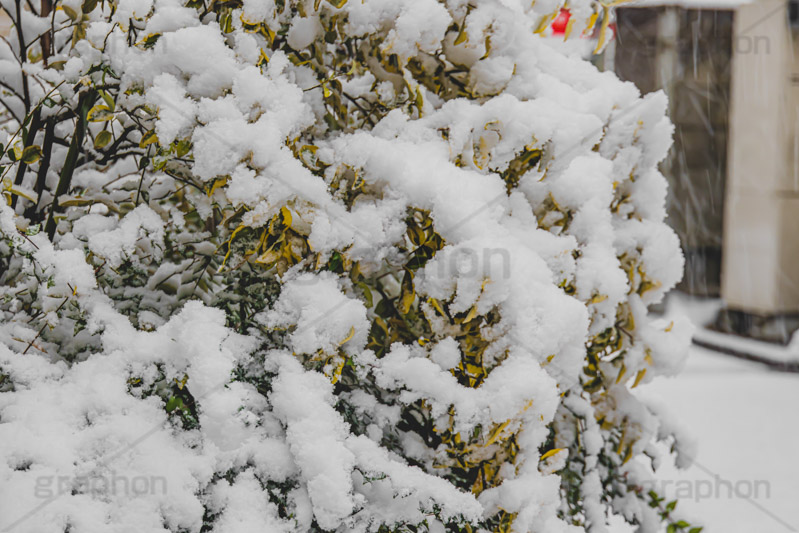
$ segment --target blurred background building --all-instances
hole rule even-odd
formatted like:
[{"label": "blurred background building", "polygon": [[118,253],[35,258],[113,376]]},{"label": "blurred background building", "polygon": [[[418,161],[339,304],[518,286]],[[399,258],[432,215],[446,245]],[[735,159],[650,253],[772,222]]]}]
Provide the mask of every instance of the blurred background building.
[{"label": "blurred background building", "polygon": [[712,325],[715,329],[785,343],[799,324],[799,136],[799,59],[795,33],[799,22],[799,5],[796,1],[760,0],[744,3],[734,0],[647,0],[620,6],[616,12],[615,38],[600,61],[605,68],[614,70],[621,78],[635,83],[644,92],[663,89],[669,97],[671,118],[675,125],[674,146],[661,168],[670,183],[668,206],[669,222],[679,235],[686,255],[686,273],[679,290],[698,297],[721,298],[721,309]]}]

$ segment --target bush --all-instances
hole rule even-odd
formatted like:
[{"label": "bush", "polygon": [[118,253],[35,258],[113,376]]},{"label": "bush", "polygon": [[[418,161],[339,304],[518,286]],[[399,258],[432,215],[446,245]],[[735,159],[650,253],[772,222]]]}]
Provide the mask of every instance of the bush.
[{"label": "bush", "polygon": [[[688,531],[671,504],[644,489],[659,456],[657,439],[678,451],[677,428],[629,389],[680,368],[690,335],[689,325],[654,319],[646,313],[681,277],[682,260],[676,237],[664,224],[665,181],[656,168],[671,143],[663,94],[647,95],[540,39],[561,5],[547,1],[528,7],[507,2],[207,0],[43,2],[40,10],[6,7],[15,25],[3,47],[2,102],[5,108],[3,190],[9,204],[0,211],[2,290],[0,337],[0,499],[15,511],[1,514],[14,531],[79,531],[131,527],[139,531],[414,531],[513,532],[601,531],[612,514],[648,530]],[[601,48],[611,15],[603,4],[575,2],[569,31],[575,36],[598,30]]]}]

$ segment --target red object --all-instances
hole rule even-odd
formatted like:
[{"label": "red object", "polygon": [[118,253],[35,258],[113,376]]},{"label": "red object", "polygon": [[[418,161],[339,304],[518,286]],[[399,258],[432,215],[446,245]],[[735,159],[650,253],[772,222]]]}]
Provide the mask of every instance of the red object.
[{"label": "red object", "polygon": [[561,9],[559,13],[552,23],[551,26],[553,35],[564,35],[567,27],[568,22],[571,16],[569,10],[565,9]]}]

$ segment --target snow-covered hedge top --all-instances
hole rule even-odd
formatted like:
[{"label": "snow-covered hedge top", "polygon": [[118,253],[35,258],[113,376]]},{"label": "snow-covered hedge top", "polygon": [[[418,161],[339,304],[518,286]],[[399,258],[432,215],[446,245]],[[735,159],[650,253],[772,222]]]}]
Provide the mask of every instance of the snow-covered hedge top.
[{"label": "snow-covered hedge top", "polygon": [[[629,391],[631,387],[679,370],[690,334],[687,324],[655,321],[646,312],[681,278],[682,258],[675,235],[663,223],[666,184],[656,167],[671,144],[663,94],[641,96],[635,87],[547,46],[540,36],[562,6],[558,1],[294,0],[60,2],[39,14],[2,0],[16,24],[0,58],[7,136],[3,187],[10,205],[0,207],[0,292],[0,525],[10,531],[58,532],[447,531],[518,532],[603,531],[610,513],[654,531],[671,513],[643,489],[649,468],[638,456],[657,457],[654,439],[672,439],[675,430]],[[600,49],[612,14],[607,5],[570,1],[572,36],[597,32]]]}]

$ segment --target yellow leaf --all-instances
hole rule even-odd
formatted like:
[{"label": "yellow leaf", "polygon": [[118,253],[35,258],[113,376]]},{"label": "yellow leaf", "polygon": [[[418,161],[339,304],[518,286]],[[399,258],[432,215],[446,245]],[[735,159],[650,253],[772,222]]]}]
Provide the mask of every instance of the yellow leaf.
[{"label": "yellow leaf", "polygon": [[143,136],[139,143],[139,147],[143,148],[153,143],[159,142],[157,136],[154,130],[150,130]]},{"label": "yellow leaf", "polygon": [[101,122],[111,120],[114,118],[113,112],[106,105],[98,104],[90,109],[87,115],[87,120],[91,122]]},{"label": "yellow leaf", "polygon": [[589,303],[591,304],[595,304],[600,303],[608,299],[608,295],[596,294],[590,299]]},{"label": "yellow leaf", "polygon": [[564,33],[564,41],[568,40],[573,29],[574,24],[576,20],[574,17],[570,17],[570,18],[567,23]]},{"label": "yellow leaf", "polygon": [[271,249],[265,252],[258,257],[255,262],[259,264],[269,265],[280,259],[281,254],[278,250]]},{"label": "yellow leaf", "polygon": [[87,198],[72,197],[59,201],[59,205],[63,207],[82,206],[94,204],[94,200]]},{"label": "yellow leaf", "polygon": [[474,305],[469,312],[466,317],[465,319],[464,317],[463,323],[467,323],[474,319],[477,315],[477,307],[478,306]]},{"label": "yellow leaf", "polygon": [[629,446],[623,460],[622,464],[626,464],[632,457],[633,453],[633,447]]},{"label": "yellow leaf", "polygon": [[599,12],[594,12],[589,18],[585,29],[583,33],[583,35],[588,35],[593,29],[599,16]]},{"label": "yellow leaf", "polygon": [[544,453],[541,457],[541,461],[542,461],[556,454],[565,449],[566,448],[555,448]]},{"label": "yellow leaf", "polygon": [[406,314],[409,312],[416,295],[415,294],[413,286],[411,281],[409,288],[406,284],[403,279],[403,288],[400,299],[400,303],[399,310],[402,314]]},{"label": "yellow leaf", "polygon": [[429,302],[440,315],[445,316],[446,316],[445,313],[440,304],[435,298],[429,298]]},{"label": "yellow leaf", "polygon": [[488,440],[484,446],[489,446],[496,442],[500,437],[502,433],[508,426],[511,420],[507,420],[496,428],[492,432]]},{"label": "yellow leaf", "polygon": [[228,182],[228,178],[227,176],[215,179],[211,187],[207,193],[208,197],[211,197],[215,191],[217,189],[222,186],[223,186]]},{"label": "yellow leaf", "polygon": [[225,265],[225,264],[229,257],[232,249],[231,245],[233,240],[238,232],[248,226],[242,224],[237,227],[232,233],[228,242],[228,250],[224,257],[223,261],[218,270],[218,272],[221,272]]},{"label": "yellow leaf", "polygon": [[468,40],[468,36],[466,32],[466,27],[465,22],[460,29],[459,33],[454,41],[454,45],[459,45],[467,41]]},{"label": "yellow leaf", "polygon": [[282,217],[283,221],[283,224],[288,227],[290,227],[292,222],[292,216],[290,210],[286,207],[285,206],[281,208],[280,213]]},{"label": "yellow leaf", "polygon": [[560,8],[547,15],[542,18],[534,32],[536,34],[540,34],[544,32],[548,28],[550,24],[556,17],[560,12]]},{"label": "yellow leaf", "polygon": [[340,346],[346,343],[351,340],[354,336],[355,335],[355,331],[354,327],[351,327],[349,332],[346,338],[340,342],[339,341],[339,346]]},{"label": "yellow leaf", "polygon": [[636,388],[644,377],[646,373],[647,368],[645,368],[638,372],[638,373],[632,386],[632,388]]},{"label": "yellow leaf", "polygon": [[620,383],[626,373],[626,367],[623,363],[622,365],[616,380],[616,384]]},{"label": "yellow leaf", "polygon": [[32,195],[25,192],[12,186],[6,189],[5,192],[21,197],[33,203],[36,203],[36,195],[34,194]]},{"label": "yellow leaf", "polygon": [[465,363],[465,369],[470,375],[475,376],[481,376],[485,374],[485,371],[482,366],[476,365],[477,364]]},{"label": "yellow leaf", "polygon": [[610,17],[609,8],[603,6],[603,18],[598,40],[597,45],[593,53],[597,54],[603,50],[605,46],[607,38],[608,29],[610,21]]}]

